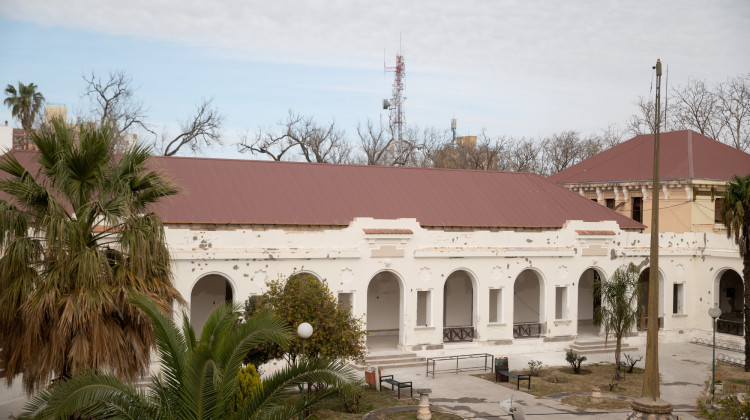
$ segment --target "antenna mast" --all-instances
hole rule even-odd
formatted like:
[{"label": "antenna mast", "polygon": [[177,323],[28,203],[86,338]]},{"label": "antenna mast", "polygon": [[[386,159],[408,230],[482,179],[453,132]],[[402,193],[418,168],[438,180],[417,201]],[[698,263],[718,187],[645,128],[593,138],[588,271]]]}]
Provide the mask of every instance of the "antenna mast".
[{"label": "antenna mast", "polygon": [[389,67],[385,66],[385,72],[395,72],[392,94],[390,101],[387,99],[383,99],[383,109],[388,109],[390,113],[389,118],[390,125],[396,136],[397,134],[397,144],[401,144],[403,125],[405,121],[403,107],[403,103],[406,98],[401,95],[404,89],[405,63],[401,49],[396,56],[396,63],[395,67]]}]

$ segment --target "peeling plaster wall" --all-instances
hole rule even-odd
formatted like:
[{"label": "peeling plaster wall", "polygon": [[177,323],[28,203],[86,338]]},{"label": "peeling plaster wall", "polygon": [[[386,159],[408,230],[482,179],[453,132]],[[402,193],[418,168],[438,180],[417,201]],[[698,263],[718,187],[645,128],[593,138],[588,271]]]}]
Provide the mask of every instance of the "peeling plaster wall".
[{"label": "peeling plaster wall", "polygon": [[[444,284],[449,275],[458,270],[465,270],[474,276],[474,304],[476,341],[489,343],[513,339],[514,300],[513,291],[515,280],[524,269],[533,268],[544,277],[542,320],[547,326],[545,337],[574,336],[577,332],[577,314],[588,318],[589,309],[575,308],[574,304],[589,305],[587,301],[577,299],[581,275],[590,267],[596,267],[608,276],[625,263],[648,266],[649,237],[646,233],[622,231],[615,222],[586,223],[573,220],[560,230],[524,232],[508,231],[465,231],[453,232],[421,228],[414,219],[380,220],[360,217],[343,229],[284,230],[280,229],[193,230],[167,227],[167,237],[173,258],[175,283],[184,297],[191,297],[192,286],[200,276],[210,273],[220,274],[232,279],[236,301],[243,301],[248,295],[264,293],[266,280],[304,270],[326,279],[333,293],[352,293],[355,315],[364,317],[368,309],[368,284],[378,272],[387,271],[395,272],[404,283],[397,310],[388,310],[388,316],[400,317],[399,348],[409,349],[426,344],[442,345]],[[713,305],[715,270],[729,268],[741,273],[741,262],[736,246],[721,233],[665,233],[660,235],[660,266],[664,279],[665,335],[697,329],[710,330],[711,322],[705,313]],[[417,290],[431,290],[432,328],[417,327]],[[554,324],[555,289],[567,286],[570,305],[568,312],[572,322]],[[503,324],[489,324],[489,292],[490,288],[503,288],[501,308]],[[685,282],[685,314],[674,317],[671,310],[673,282]],[[363,229],[393,230],[391,234],[366,234]],[[596,234],[607,230],[614,234]],[[584,248],[598,251],[584,253]]]}]

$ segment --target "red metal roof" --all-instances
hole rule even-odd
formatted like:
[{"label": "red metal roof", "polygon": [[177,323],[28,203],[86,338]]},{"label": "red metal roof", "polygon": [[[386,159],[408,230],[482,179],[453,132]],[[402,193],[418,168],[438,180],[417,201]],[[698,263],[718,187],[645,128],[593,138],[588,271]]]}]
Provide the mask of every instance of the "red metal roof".
[{"label": "red metal roof", "polygon": [[[415,218],[424,227],[560,228],[569,220],[597,221],[614,220],[625,229],[642,229],[643,225],[533,174],[504,172],[301,163],[174,157],[155,157],[151,165],[166,172],[183,190],[182,194],[167,198],[153,208],[165,223],[304,225],[348,225],[355,217],[369,217],[380,219]],[[34,152],[13,151],[26,166],[33,160]]]},{"label": "red metal roof", "polygon": [[[735,175],[743,176],[750,173],[750,154],[746,153],[690,130],[662,133],[660,137],[660,179],[667,180],[702,179],[707,180],[729,180]],[[603,182],[651,181],[653,176],[653,162],[654,134],[637,136],[612,148],[598,154],[547,178],[551,181],[560,184]]]}]

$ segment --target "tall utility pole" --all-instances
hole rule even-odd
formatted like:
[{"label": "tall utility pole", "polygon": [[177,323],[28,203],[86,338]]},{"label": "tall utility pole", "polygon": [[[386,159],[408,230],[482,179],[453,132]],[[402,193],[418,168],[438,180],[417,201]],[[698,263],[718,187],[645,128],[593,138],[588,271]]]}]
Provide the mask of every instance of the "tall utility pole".
[{"label": "tall utility pole", "polygon": [[660,99],[660,85],[662,73],[662,66],[658,58],[655,66],[656,77],[655,125],[652,202],[652,210],[650,252],[648,295],[647,343],[644,380],[641,397],[633,401],[632,406],[633,410],[627,419],[675,419],[672,415],[672,405],[660,398],[658,356],[658,283],[659,267],[658,263],[659,251],[659,206],[659,154],[660,150],[659,140],[661,120]]}]

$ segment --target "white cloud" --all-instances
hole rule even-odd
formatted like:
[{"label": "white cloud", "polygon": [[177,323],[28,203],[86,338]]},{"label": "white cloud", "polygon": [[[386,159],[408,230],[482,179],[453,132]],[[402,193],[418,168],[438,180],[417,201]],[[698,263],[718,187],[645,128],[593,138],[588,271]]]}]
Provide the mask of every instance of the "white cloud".
[{"label": "white cloud", "polygon": [[[223,0],[219,1],[151,0],[111,1],[87,0],[4,0],[0,5],[1,15],[45,25],[78,28],[107,34],[126,35],[212,48],[221,56],[231,55],[234,59],[370,69],[379,68],[383,55],[391,66],[401,37],[407,64],[407,92],[417,109],[438,101],[481,101],[490,105],[465,119],[501,123],[500,110],[523,110],[525,120],[540,118],[539,131],[576,127],[585,130],[587,120],[595,127],[604,126],[611,115],[629,115],[636,95],[649,95],[650,68],[658,56],[670,67],[670,84],[682,83],[689,77],[718,81],[750,70],[750,56],[745,52],[750,41],[750,1],[703,2],[698,0],[672,1],[501,1],[357,1],[351,0],[275,1]],[[342,84],[342,89],[356,91],[361,87]]]}]

